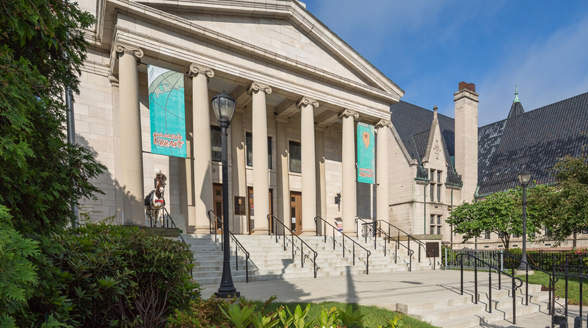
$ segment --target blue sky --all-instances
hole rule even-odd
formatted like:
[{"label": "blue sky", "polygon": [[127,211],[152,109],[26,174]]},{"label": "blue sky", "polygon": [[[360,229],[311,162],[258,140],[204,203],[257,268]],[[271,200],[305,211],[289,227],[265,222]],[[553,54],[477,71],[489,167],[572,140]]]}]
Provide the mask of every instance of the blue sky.
[{"label": "blue sky", "polygon": [[479,120],[481,125],[505,118],[512,102],[515,83],[519,86],[520,98],[527,111],[588,91],[588,0],[487,1],[439,0],[303,0],[307,5],[307,9],[403,89],[406,93],[403,100],[428,108],[438,105],[442,114],[453,116],[452,95],[459,81],[474,82],[480,95]]}]

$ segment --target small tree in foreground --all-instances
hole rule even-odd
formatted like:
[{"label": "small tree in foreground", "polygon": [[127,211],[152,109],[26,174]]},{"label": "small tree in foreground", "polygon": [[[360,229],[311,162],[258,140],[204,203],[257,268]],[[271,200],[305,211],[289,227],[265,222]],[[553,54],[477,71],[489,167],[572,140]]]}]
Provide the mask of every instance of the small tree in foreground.
[{"label": "small tree in foreground", "polygon": [[[497,192],[488,196],[484,199],[473,203],[464,203],[453,210],[450,217],[447,222],[454,226],[454,231],[463,235],[464,241],[480,236],[484,232],[489,232],[497,234],[505,249],[509,249],[510,244],[510,240],[513,235],[521,235],[523,231],[521,197],[521,189],[512,189],[502,192]],[[539,219],[539,205],[534,208],[528,207],[527,224],[527,234],[533,238],[541,225]]]}]

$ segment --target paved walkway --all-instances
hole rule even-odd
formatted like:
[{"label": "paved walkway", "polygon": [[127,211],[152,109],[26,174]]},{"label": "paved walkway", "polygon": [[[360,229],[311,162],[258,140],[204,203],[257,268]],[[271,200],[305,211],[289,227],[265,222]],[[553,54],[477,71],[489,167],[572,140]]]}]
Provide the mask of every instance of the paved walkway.
[{"label": "paved walkway", "polygon": [[[250,299],[264,301],[275,295],[280,302],[317,302],[332,301],[348,303],[356,303],[364,305],[373,305],[392,310],[399,310],[405,312],[412,307],[416,307],[432,300],[455,298],[459,291],[459,271],[443,271],[408,272],[385,274],[353,275],[349,273],[343,277],[292,280],[288,281],[280,280],[244,282],[235,284],[243,297]],[[537,313],[519,317],[516,326],[506,321],[489,324],[480,323],[480,327],[524,327],[535,328],[548,326],[550,322],[549,316],[545,313]],[[218,285],[202,285],[202,291],[203,297],[208,298],[218,289]],[[473,273],[465,272],[465,283],[473,283]],[[571,327],[574,321],[570,319]]]}]

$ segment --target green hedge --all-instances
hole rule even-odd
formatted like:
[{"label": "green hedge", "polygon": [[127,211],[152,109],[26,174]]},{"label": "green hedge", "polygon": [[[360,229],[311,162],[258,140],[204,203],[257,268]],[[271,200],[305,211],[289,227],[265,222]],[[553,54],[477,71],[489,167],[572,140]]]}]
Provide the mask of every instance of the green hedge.
[{"label": "green hedge", "polygon": [[198,297],[197,285],[192,282],[190,275],[192,252],[181,242],[153,235],[134,227],[119,226],[102,224],[92,224],[83,227],[62,232],[41,241],[44,256],[38,262],[40,283],[29,303],[29,308],[16,319],[19,326],[38,326],[49,318],[63,326],[82,327],[161,327],[167,318],[174,310],[187,308],[190,302]]}]

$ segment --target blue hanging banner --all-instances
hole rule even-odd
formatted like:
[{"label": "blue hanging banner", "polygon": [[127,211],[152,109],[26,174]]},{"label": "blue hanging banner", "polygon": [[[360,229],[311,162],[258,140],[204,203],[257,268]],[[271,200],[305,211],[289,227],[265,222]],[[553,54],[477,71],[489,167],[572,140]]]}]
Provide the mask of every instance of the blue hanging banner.
[{"label": "blue hanging banner", "polygon": [[375,147],[374,126],[363,123],[358,123],[357,128],[357,181],[362,183],[375,184]]},{"label": "blue hanging banner", "polygon": [[157,154],[179,157],[186,157],[185,111],[184,94],[184,74],[152,65],[148,65],[148,74],[149,102],[151,136],[151,152]]}]

